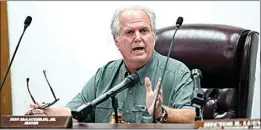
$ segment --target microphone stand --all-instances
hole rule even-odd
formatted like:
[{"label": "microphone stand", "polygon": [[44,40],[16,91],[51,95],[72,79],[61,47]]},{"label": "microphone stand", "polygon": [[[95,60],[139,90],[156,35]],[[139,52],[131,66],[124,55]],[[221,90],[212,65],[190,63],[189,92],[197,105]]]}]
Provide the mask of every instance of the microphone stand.
[{"label": "microphone stand", "polygon": [[117,116],[117,112],[118,102],[116,98],[115,99],[115,95],[127,88],[132,87],[139,82],[139,78],[138,74],[135,73],[128,76],[120,83],[106,92],[101,95],[92,101],[86,104],[86,103],[83,104],[76,108],[71,111],[71,113],[74,119],[76,119],[81,122],[82,121],[87,117],[85,116],[93,112],[93,110],[96,106],[110,98],[112,99],[112,107],[113,105],[115,112],[116,110],[115,117],[117,121],[118,118],[116,116]]},{"label": "microphone stand", "polygon": [[182,16],[181,18],[180,16],[177,20],[176,24],[176,28],[174,32],[173,37],[171,41],[167,56],[167,59],[165,64],[163,73],[161,77],[161,80],[159,84],[159,87],[156,94],[156,98],[154,102],[153,111],[153,122],[151,123],[155,123],[157,122],[156,119],[156,104],[158,100],[158,96],[161,88],[161,83],[162,85],[163,81],[165,75],[166,69],[168,65],[168,63],[170,56],[171,51],[173,46],[174,40],[176,33],[182,24],[183,20]]},{"label": "microphone stand", "polygon": [[118,101],[116,97],[114,96],[111,97],[112,101],[112,106],[114,110],[115,123],[116,122],[118,125],[118,115],[117,111],[118,105]]},{"label": "microphone stand", "polygon": [[16,47],[13,55],[11,59],[11,62],[9,64],[4,77],[0,87],[0,93],[2,89],[6,80],[12,64],[15,57],[21,41],[25,32],[27,28],[31,23],[32,19],[31,16],[27,16],[27,17],[24,23],[24,28],[22,33],[19,39],[18,43]]},{"label": "microphone stand", "polygon": [[[202,105],[195,104],[192,106],[196,107],[196,120],[200,120],[203,121],[203,109],[204,105],[200,106]],[[197,105],[198,105],[198,106],[197,107]]]},{"label": "microphone stand", "polygon": [[196,95],[193,94],[192,103],[192,107],[193,105],[196,109],[196,120],[200,120],[203,121],[203,110],[205,101],[204,98],[204,93],[202,89],[201,88],[201,84],[200,80],[202,79],[202,72],[198,69],[193,69],[192,72],[192,76],[191,74],[193,81],[194,87]]}]

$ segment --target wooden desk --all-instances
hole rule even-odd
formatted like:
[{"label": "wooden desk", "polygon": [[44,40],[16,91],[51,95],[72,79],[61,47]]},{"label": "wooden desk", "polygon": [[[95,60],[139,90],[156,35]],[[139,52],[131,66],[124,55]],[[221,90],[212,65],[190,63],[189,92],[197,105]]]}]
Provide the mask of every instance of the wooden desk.
[{"label": "wooden desk", "polygon": [[196,128],[211,129],[233,129],[256,129],[260,130],[261,126],[260,124],[261,120],[259,119],[253,119],[246,118],[242,119],[227,119],[211,120],[198,121],[195,123],[196,127]]},{"label": "wooden desk", "polygon": [[195,123],[191,124],[184,124],[164,123],[160,123],[154,124],[150,123],[146,124],[138,124],[134,123],[130,124],[121,124],[99,123],[72,123],[72,117],[70,116],[15,116],[10,116],[6,115],[8,116],[1,116],[0,124],[0,128],[18,128],[22,129],[33,128],[51,128],[56,129],[63,128],[63,129],[67,128],[72,129],[70,128],[77,129],[198,129],[196,128],[203,129],[230,129],[234,128],[241,129],[256,129],[260,130],[261,124],[261,120],[259,119],[232,119],[212,120],[196,121]]},{"label": "wooden desk", "polygon": [[99,123],[73,123],[73,129],[196,129],[195,124],[159,124],[161,123],[153,124],[121,124],[117,124]]}]

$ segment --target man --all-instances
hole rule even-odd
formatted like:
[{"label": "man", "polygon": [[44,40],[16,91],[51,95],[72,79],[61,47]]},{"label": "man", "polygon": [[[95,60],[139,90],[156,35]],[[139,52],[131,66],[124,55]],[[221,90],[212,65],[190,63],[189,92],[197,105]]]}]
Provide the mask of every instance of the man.
[{"label": "man", "polygon": [[[136,7],[134,8],[127,8],[120,11],[116,11],[111,22],[111,30],[116,45],[123,57],[123,59],[112,61],[100,68],[96,73],[88,82],[83,89],[73,100],[68,103],[66,107],[60,108],[53,108],[53,107],[42,110],[38,108],[40,104],[31,104],[32,110],[34,114],[59,115],[71,115],[71,110],[76,108],[83,104],[93,100],[103,93],[119,83],[129,74],[138,73],[140,80],[136,85],[121,92],[116,95],[119,105],[118,110],[123,115],[122,120],[126,122],[135,123],[152,123],[153,109],[157,89],[161,81],[160,78],[163,72],[166,59],[167,58],[154,51],[155,41],[155,14],[150,10],[143,8]],[[189,123],[194,122],[195,116],[195,112],[193,107],[190,107],[191,101],[190,97],[193,91],[192,80],[190,77],[190,71],[184,64],[174,59],[170,59],[161,88],[158,101],[156,107],[156,119],[162,122],[179,123]],[[92,114],[86,116],[86,122],[109,122],[110,116],[113,111],[111,100],[110,99],[96,106],[96,107]]]}]

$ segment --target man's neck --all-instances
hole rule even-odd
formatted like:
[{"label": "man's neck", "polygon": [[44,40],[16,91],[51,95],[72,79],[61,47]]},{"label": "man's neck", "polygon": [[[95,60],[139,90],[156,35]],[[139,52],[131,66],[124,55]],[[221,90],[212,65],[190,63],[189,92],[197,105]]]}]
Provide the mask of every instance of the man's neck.
[{"label": "man's neck", "polygon": [[139,70],[140,69],[151,61],[153,57],[154,53],[153,53],[150,59],[145,61],[137,62],[126,62],[124,59],[125,66],[129,73],[132,74]]},{"label": "man's neck", "polygon": [[125,61],[124,61],[126,68],[130,74],[132,74],[139,70],[140,69],[144,66],[149,63],[152,58],[151,56],[151,59],[146,61],[140,62],[132,62],[128,63]]},{"label": "man's neck", "polygon": [[126,68],[130,74],[133,74],[134,73],[145,65],[144,63],[140,64],[142,63],[126,63],[124,60],[126,67]]}]

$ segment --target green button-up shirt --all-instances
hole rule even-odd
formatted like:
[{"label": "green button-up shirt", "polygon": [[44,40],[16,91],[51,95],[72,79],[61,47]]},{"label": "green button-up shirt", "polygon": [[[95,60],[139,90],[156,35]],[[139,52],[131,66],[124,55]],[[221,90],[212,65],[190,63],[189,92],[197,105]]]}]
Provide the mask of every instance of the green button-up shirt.
[{"label": "green button-up shirt", "polygon": [[[122,118],[123,121],[133,123],[145,123],[152,122],[152,116],[150,116],[147,110],[146,103],[146,87],[144,83],[145,77],[149,77],[151,81],[153,90],[155,89],[157,82],[162,75],[165,66],[165,62],[167,58],[154,51],[152,59],[145,65],[140,69],[137,72],[141,81],[134,86],[124,90],[117,94],[116,97],[118,100],[118,112],[122,113],[123,117]],[[169,61],[162,84],[163,94],[163,105],[173,108],[180,109],[189,108],[185,106],[191,105],[191,97],[193,90],[193,84],[192,80],[190,76],[190,70],[181,62],[170,58]],[[104,66],[98,69],[96,73],[87,83],[79,94],[71,101],[67,105],[70,109],[74,109],[81,105],[81,104],[90,102],[108,90],[121,82],[128,74],[126,67],[122,59],[118,60],[112,61],[108,63]],[[111,115],[113,111],[111,99],[109,99],[104,102],[98,105],[94,111],[87,118],[86,122],[90,122],[109,123]]]}]

